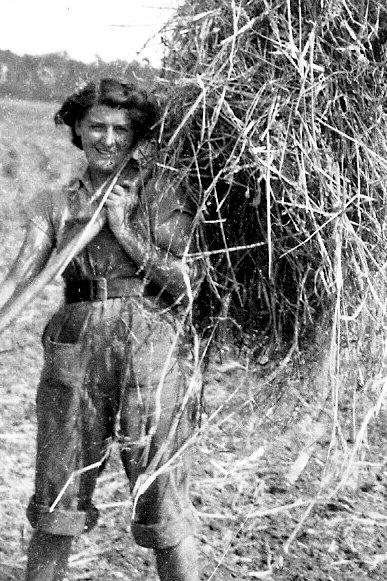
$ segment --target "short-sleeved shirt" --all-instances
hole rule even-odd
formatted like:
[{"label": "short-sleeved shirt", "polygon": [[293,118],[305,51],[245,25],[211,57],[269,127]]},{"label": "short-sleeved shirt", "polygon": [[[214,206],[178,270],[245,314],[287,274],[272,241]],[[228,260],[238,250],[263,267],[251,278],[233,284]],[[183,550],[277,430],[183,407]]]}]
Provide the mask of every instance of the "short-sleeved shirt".
[{"label": "short-sleeved shirt", "polygon": [[[98,206],[100,199],[93,199],[94,193],[87,169],[82,176],[74,179],[59,191],[44,192],[35,200],[29,213],[29,219],[49,236],[53,246],[60,250],[78,233],[85,227]],[[177,212],[185,213],[191,216],[195,213],[193,206],[181,187],[164,174],[157,176],[140,168],[137,162],[132,159],[125,171],[125,179],[139,184],[139,203],[127,219],[134,225],[142,225],[152,238],[156,228],[169,220]],[[139,267],[131,260],[106,223],[102,229],[85,248],[76,255],[67,267],[63,275],[65,282],[88,278],[98,278],[135,277]]]}]

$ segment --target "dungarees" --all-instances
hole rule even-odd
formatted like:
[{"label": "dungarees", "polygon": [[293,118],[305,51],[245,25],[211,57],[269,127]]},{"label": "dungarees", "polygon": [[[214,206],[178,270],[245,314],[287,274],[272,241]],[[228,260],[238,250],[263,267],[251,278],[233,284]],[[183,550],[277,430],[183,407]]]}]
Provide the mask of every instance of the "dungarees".
[{"label": "dungarees", "polygon": [[[37,412],[38,428],[35,491],[26,512],[33,527],[46,532],[63,535],[75,535],[93,528],[99,515],[92,502],[96,481],[108,455],[109,444],[115,439],[119,440],[121,457],[131,488],[148,466],[160,468],[176,453],[192,433],[195,426],[197,407],[198,380],[193,380],[193,359],[191,346],[178,315],[170,309],[164,309],[153,296],[144,296],[144,281],[134,275],[136,269],[106,226],[101,233],[72,261],[64,274],[66,282],[80,278],[129,277],[134,290],[126,297],[64,304],[48,323],[43,334],[44,365],[37,393]],[[188,462],[186,454],[178,455],[172,464],[155,479],[138,500],[131,526],[135,541],[144,547],[163,548],[176,545],[185,537],[193,534],[196,520],[188,496]],[[55,238],[57,245],[63,244],[72,227],[88,218],[93,210],[86,202],[91,193],[89,181],[85,177],[69,186],[58,204],[47,206],[32,219]],[[169,210],[181,207],[181,201],[168,198]]]}]

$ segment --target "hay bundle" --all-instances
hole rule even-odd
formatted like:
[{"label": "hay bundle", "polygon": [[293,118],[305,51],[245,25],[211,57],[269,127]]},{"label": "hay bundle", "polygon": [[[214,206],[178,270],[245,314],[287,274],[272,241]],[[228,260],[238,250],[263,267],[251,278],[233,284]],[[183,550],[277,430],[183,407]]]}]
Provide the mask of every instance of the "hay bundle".
[{"label": "hay bundle", "polygon": [[199,0],[183,3],[173,24],[173,32],[163,72],[168,104],[161,128],[162,165],[175,167],[201,208],[195,231],[199,252],[206,262],[206,281],[202,288],[204,311],[216,316],[220,300],[229,304],[227,315],[238,327],[250,331],[270,326],[277,340],[287,336],[298,337],[315,322],[321,312],[330,306],[348,319],[355,318],[370,297],[375,305],[379,302],[374,273],[381,271],[383,207],[386,201],[386,88],[383,76],[386,62],[386,11],[377,0],[360,1],[326,0],[322,2],[286,0]]}]

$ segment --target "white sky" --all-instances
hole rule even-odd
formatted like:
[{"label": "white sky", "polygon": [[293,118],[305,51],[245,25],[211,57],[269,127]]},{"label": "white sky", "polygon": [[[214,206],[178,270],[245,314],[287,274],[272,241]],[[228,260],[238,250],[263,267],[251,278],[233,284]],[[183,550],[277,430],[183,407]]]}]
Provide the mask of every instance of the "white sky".
[{"label": "white sky", "polygon": [[[159,31],[163,23],[171,17],[179,0],[0,0],[0,49],[7,49],[20,54],[39,54],[66,51],[71,57],[88,62],[93,61],[97,53],[105,62],[119,58],[129,60],[148,58],[153,65],[159,64],[161,53]],[[151,37],[157,35],[142,52],[138,53]]]}]

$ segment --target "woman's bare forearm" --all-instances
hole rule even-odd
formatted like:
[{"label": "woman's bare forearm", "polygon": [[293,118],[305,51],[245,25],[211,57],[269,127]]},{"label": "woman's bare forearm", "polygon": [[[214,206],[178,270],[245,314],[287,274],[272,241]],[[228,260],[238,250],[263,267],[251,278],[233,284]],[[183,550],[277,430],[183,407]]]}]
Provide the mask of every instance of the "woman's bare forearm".
[{"label": "woman's bare forearm", "polygon": [[186,285],[189,284],[189,271],[187,266],[180,257],[176,257],[172,253],[160,248],[145,238],[141,233],[127,226],[122,226],[120,229],[116,229],[114,233],[118,241],[138,267],[138,273],[142,272],[146,275],[162,289],[166,291],[176,299],[185,295],[190,292]]}]

